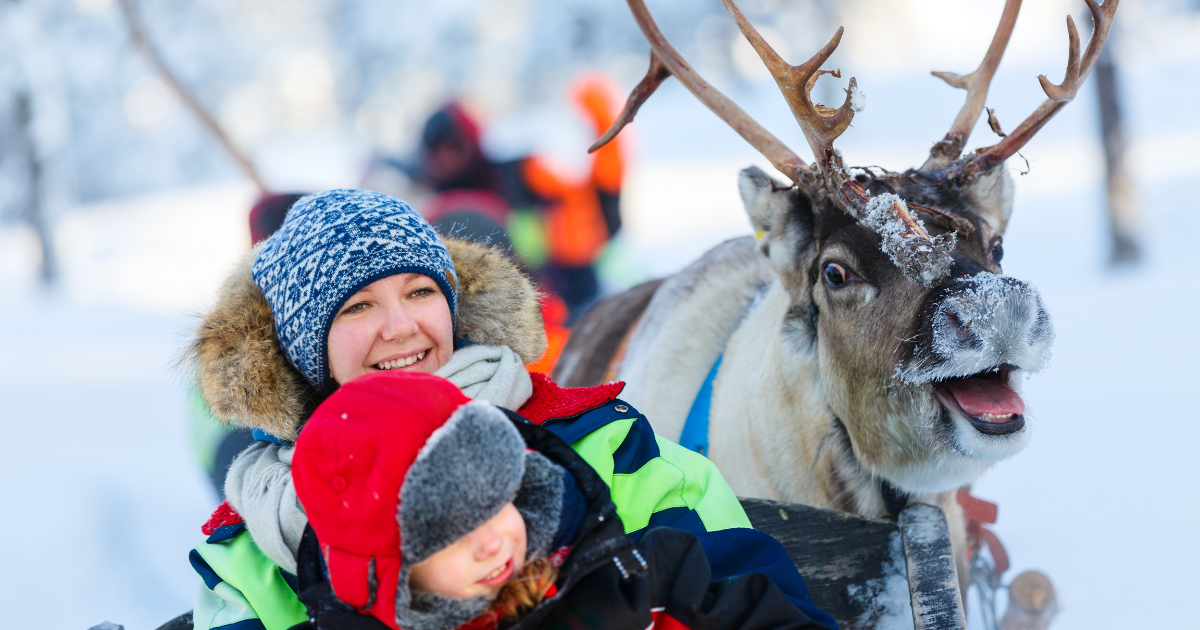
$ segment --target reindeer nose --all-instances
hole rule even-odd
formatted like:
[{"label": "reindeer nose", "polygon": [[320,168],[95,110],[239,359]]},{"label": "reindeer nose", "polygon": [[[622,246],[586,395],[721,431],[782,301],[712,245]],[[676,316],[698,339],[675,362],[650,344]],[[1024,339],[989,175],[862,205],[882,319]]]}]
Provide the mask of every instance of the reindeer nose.
[{"label": "reindeer nose", "polygon": [[903,371],[902,378],[910,383],[960,377],[1006,365],[1029,372],[1037,372],[1047,364],[1054,335],[1051,321],[1039,294],[1033,286],[1015,279],[982,272],[973,276],[956,278],[934,304],[925,326],[928,333],[915,345],[911,362]]},{"label": "reindeer nose", "polygon": [[958,313],[950,312],[946,319],[948,332],[952,333],[960,344],[967,345],[973,347],[978,347],[980,342],[971,326],[974,320],[968,319],[964,321],[963,316]]},{"label": "reindeer nose", "polygon": [[1036,290],[1032,286],[1015,279],[987,273],[981,273],[957,283],[955,289],[943,301],[935,318],[935,350],[944,357],[974,356],[982,364],[1010,363],[1031,370],[1045,362],[1053,335],[1049,317]]}]

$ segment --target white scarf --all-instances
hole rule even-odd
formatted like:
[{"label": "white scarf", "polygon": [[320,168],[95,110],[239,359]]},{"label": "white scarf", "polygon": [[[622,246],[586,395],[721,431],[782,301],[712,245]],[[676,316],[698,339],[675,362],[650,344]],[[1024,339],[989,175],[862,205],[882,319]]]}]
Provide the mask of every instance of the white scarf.
[{"label": "white scarf", "polygon": [[[296,557],[307,519],[293,486],[290,469],[294,447],[259,442],[249,447],[234,460],[226,477],[225,494],[230,504],[242,517],[254,541],[267,557],[284,570],[295,575],[297,568]],[[519,356],[507,346],[474,345],[457,350],[446,364],[435,373],[454,383],[466,396],[512,410],[518,410],[532,395],[532,381]]]},{"label": "white scarf", "polygon": [[307,521],[304,510],[297,497],[292,481],[290,469],[294,446],[257,442],[246,449],[234,460],[226,477],[225,492],[227,500],[243,519],[255,543],[267,557],[284,570],[294,575],[297,571],[297,552]]},{"label": "white scarf", "polygon": [[494,405],[516,411],[532,396],[532,381],[519,356],[507,346],[474,345],[455,351],[448,362],[434,373],[454,383],[467,397],[485,401]]}]

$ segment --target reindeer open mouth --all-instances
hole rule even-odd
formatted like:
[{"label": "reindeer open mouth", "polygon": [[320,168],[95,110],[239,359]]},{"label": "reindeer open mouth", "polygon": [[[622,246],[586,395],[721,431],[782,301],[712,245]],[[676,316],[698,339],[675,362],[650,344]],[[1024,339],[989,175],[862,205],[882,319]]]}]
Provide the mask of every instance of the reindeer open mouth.
[{"label": "reindeer open mouth", "polygon": [[[911,386],[928,385],[952,422],[965,432],[967,423],[983,436],[1011,436],[1025,429],[1025,403],[1015,388],[1022,373],[1040,371],[1048,363],[1053,336],[1053,327],[1039,294],[1031,285],[1015,279],[984,272],[971,277],[958,279],[934,306],[926,328],[915,345],[913,357],[898,370],[898,375]],[[968,436],[958,432],[959,437],[986,449],[993,448]]]},{"label": "reindeer open mouth", "polygon": [[987,435],[1008,435],[1023,429],[1025,425],[1023,400],[1013,387],[1012,375],[1018,368],[1010,364],[1004,364],[969,376],[942,380],[933,383],[933,390],[936,397],[951,414],[959,414],[968,420],[975,429]]}]

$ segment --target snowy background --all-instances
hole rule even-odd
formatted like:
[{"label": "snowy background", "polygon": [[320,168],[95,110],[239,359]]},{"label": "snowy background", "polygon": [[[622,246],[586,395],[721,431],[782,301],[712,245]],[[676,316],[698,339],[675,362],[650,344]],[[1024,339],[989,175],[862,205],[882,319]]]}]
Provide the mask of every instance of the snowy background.
[{"label": "snowy background", "polygon": [[[217,499],[190,448],[184,380],[174,365],[194,319],[248,245],[246,213],[257,192],[132,49],[112,0],[21,0],[0,4],[0,470],[4,505],[0,528],[0,628],[84,629],[105,619],[148,630],[190,607],[198,581],[185,559]],[[1055,581],[1064,609],[1054,628],[1191,627],[1200,548],[1193,543],[1200,440],[1191,369],[1200,350],[1200,282],[1191,270],[1200,226],[1200,124],[1193,112],[1200,93],[1200,5],[1146,0],[1122,4],[1116,46],[1143,231],[1144,260],[1134,267],[1110,268],[1095,93],[1092,83],[1023,150],[1032,171],[1017,177],[1016,210],[1006,238],[1005,272],[1039,286],[1059,333],[1052,366],[1025,387],[1034,439],[1028,450],[986,475],[974,494],[1000,503],[998,530],[1019,570],[1039,567]],[[598,67],[629,88],[644,71],[646,50],[622,1],[515,0],[369,3],[162,0],[141,3],[148,27],[168,59],[278,189],[359,185],[373,157],[411,152],[422,119],[448,96],[461,92],[489,122],[489,149],[501,157],[535,149],[576,165],[590,138],[565,101],[564,88],[576,71]],[[930,68],[969,72],[990,40],[1002,0],[758,0],[743,7],[792,60],[812,53],[839,22],[848,26],[842,48],[831,63],[857,77],[868,104],[838,144],[851,164],[879,164],[895,170],[918,165],[961,107],[961,94],[928,75]],[[668,82],[631,127],[630,170],[622,200],[626,226],[607,277],[613,288],[676,270],[717,242],[750,232],[735,189],[737,170],[764,161],[674,82]],[[776,89],[741,43],[716,0],[657,0],[650,3],[666,33],[705,75],[803,156],[805,143]],[[1059,80],[1067,53],[1063,14],[1082,15],[1082,2],[1027,2],[988,101],[1010,130],[1042,100],[1036,74]],[[41,164],[40,215],[56,252],[58,279],[48,287],[39,281],[40,244],[26,215],[29,174],[21,166],[26,144]],[[21,128],[14,103],[21,94],[31,105],[30,123]],[[985,125],[978,126],[970,146],[992,143]]]}]

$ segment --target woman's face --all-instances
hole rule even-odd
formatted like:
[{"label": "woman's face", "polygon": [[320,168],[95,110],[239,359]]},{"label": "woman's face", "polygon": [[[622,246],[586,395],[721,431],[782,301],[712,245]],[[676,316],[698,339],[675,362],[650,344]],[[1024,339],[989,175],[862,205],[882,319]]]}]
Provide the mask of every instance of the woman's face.
[{"label": "woman's face", "polygon": [[410,585],[420,591],[461,599],[484,595],[494,600],[505,583],[524,569],[526,549],[526,525],[518,509],[510,502],[488,521],[464,537],[411,568]]},{"label": "woman's face", "polygon": [[370,372],[395,369],[428,373],[433,373],[444,365],[453,353],[453,325],[446,296],[436,282],[424,274],[408,273],[391,276],[372,283],[349,298],[334,318],[328,337],[328,356],[331,376],[341,385]]}]

